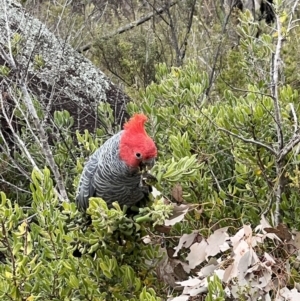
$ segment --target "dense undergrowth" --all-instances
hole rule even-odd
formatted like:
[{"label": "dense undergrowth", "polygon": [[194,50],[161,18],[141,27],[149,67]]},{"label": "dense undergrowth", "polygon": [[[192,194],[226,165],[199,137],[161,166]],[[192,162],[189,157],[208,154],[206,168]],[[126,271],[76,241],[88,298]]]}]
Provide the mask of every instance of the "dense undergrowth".
[{"label": "dense undergrowth", "polygon": [[[51,147],[71,202],[61,202],[56,193],[56,184],[37,145],[33,143],[32,130],[21,113],[22,105],[13,112],[20,126],[19,134],[42,173],[34,169],[18,148],[13,148],[11,159],[0,152],[1,176],[19,189],[1,183],[0,230],[0,300],[141,300],[298,300],[300,207],[299,200],[299,149],[296,140],[299,134],[298,116],[300,116],[298,74],[298,27],[292,29],[287,11],[280,11],[281,31],[262,26],[265,31],[257,38],[258,22],[253,22],[250,12],[241,16],[235,34],[239,37],[237,45],[232,46],[229,32],[219,59],[212,55],[209,68],[195,55],[199,51],[193,47],[187,51],[188,57],[180,67],[172,67],[171,53],[163,48],[168,59],[164,60],[158,42],[164,34],[151,36],[151,48],[141,42],[142,49],[133,49],[134,34],[128,41],[112,40],[95,52],[104,54],[111,45],[117,45],[110,54],[111,68],[129,83],[127,90],[133,100],[127,105],[128,113],[143,112],[148,116],[147,131],[155,140],[159,151],[157,162],[151,173],[157,177],[156,188],[160,194],[134,214],[116,205],[110,210],[102,199],[91,199],[87,216],[78,211],[73,201],[85,159],[116,131],[112,110],[106,103],[98,106],[98,116],[106,126],[93,133],[73,133],[74,120],[67,111],[56,112],[53,117],[55,127],[46,129],[54,138]],[[42,105],[31,95],[41,120],[45,117]],[[32,171],[30,179],[25,177],[14,169],[15,162],[27,172]],[[140,55],[145,47],[149,50],[149,60],[144,65]],[[276,48],[279,53],[279,71],[274,69]],[[212,82],[210,69],[214,68],[217,75]],[[278,34],[284,35],[283,44],[278,44]],[[209,44],[213,46],[217,39],[213,37]],[[13,91],[18,96],[20,92],[16,87]],[[1,69],[1,77],[8,75]],[[137,69],[138,81],[133,75]],[[96,63],[103,64],[92,57]]]}]

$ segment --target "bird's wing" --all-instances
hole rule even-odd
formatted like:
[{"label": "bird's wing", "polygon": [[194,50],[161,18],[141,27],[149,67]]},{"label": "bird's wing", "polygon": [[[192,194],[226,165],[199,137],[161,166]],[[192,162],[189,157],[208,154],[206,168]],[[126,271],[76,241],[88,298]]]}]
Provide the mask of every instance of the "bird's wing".
[{"label": "bird's wing", "polygon": [[96,151],[90,158],[86,165],[85,166],[80,179],[78,188],[78,192],[76,198],[76,202],[79,207],[85,210],[88,208],[89,202],[89,198],[93,196],[94,196],[95,192],[94,179],[94,175],[95,175],[98,163],[98,151]]}]

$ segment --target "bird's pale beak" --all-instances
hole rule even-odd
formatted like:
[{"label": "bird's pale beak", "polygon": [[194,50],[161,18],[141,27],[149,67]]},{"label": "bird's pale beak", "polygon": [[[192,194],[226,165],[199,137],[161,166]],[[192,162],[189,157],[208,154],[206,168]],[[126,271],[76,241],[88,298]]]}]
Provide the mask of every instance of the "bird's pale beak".
[{"label": "bird's pale beak", "polygon": [[150,169],[154,166],[155,162],[155,158],[150,158],[152,159],[144,160],[143,160],[141,165],[142,169]]}]

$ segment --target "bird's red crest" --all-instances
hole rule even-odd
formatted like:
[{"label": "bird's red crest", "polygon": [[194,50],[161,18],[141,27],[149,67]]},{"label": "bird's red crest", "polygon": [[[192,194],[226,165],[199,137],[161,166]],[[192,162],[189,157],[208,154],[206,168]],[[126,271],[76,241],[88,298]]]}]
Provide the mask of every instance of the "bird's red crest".
[{"label": "bird's red crest", "polygon": [[128,166],[135,167],[139,166],[140,163],[147,160],[155,158],[157,155],[157,149],[154,142],[148,135],[145,130],[144,125],[148,118],[143,114],[135,114],[124,126],[124,132],[122,135],[120,143],[120,158],[126,162]]},{"label": "bird's red crest", "polygon": [[143,114],[135,114],[128,122],[124,124],[124,130],[130,131],[133,134],[141,133],[145,133],[146,134],[144,127],[145,122],[149,119]]}]

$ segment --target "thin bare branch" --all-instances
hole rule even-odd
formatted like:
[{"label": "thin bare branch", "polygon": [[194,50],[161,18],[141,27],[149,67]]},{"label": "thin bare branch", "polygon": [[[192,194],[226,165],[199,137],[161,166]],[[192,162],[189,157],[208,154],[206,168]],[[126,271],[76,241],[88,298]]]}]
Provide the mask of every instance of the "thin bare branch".
[{"label": "thin bare branch", "polygon": [[0,182],[4,183],[9,186],[10,186],[16,190],[22,192],[24,192],[28,194],[31,194],[31,192],[27,190],[25,190],[7,181],[3,178],[0,178]]},{"label": "thin bare branch", "polygon": [[282,41],[283,39],[281,31],[281,24],[280,17],[277,13],[276,15],[277,35],[278,33],[276,49],[272,59],[272,78],[271,76],[272,84],[271,82],[272,95],[274,106],[274,113],[276,122],[276,126],[278,146],[278,151],[282,150],[284,145],[282,127],[282,119],[280,110],[279,91],[279,71],[281,60],[280,55],[282,47]]},{"label": "thin bare branch", "polygon": [[233,90],[246,93],[251,93],[264,96],[267,97],[268,97],[272,98],[273,96],[271,94],[263,92],[257,91],[253,91],[251,90],[238,88],[232,85],[221,76],[223,75],[220,75],[220,77],[225,84],[232,90]]},{"label": "thin bare branch", "polygon": [[[6,154],[6,156],[10,159],[8,160],[12,162],[10,163],[6,161],[7,164],[11,166],[11,167],[15,169],[15,168],[27,179],[31,181],[31,178],[29,173],[24,170],[22,166],[11,156],[9,151],[5,150],[0,144],[0,148],[2,152]],[[4,139],[2,134],[0,130],[1,138],[4,140],[2,141],[6,140]]]},{"label": "thin bare branch", "polygon": [[213,171],[213,170],[209,164],[207,165],[213,178],[215,183],[217,187],[219,192],[223,191],[222,190],[222,189],[218,180],[214,172]]},{"label": "thin bare branch", "polygon": [[171,35],[171,42],[176,54],[176,65],[178,68],[181,64],[180,60],[181,54],[181,53],[178,40],[176,29],[170,10],[170,6],[168,6],[166,10],[169,20],[169,24]]},{"label": "thin bare branch", "polygon": [[[280,223],[281,217],[280,206],[285,185],[284,180],[284,176],[283,172],[284,168],[284,164],[283,160],[285,156],[290,150],[293,147],[286,145],[284,148],[284,143],[282,127],[282,120],[280,108],[279,91],[279,71],[281,60],[281,56],[282,43],[283,39],[282,34],[281,22],[279,13],[277,12],[275,15],[277,31],[277,42],[275,52],[272,56],[271,75],[271,90],[274,107],[274,113],[275,123],[277,134],[277,148],[279,156],[277,156],[276,165],[276,171],[277,179],[275,191],[275,199],[274,222],[274,226],[276,226]],[[290,143],[287,144],[290,145]]]},{"label": "thin bare branch", "polygon": [[144,16],[139,19],[119,28],[115,31],[108,35],[104,36],[100,38],[95,42],[89,43],[81,48],[78,52],[84,52],[88,50],[96,44],[97,44],[99,40],[107,40],[117,35],[121,34],[130,30],[148,21],[154,17],[155,15],[164,13],[165,12],[167,8],[174,6],[178,2],[176,1],[169,3],[167,7],[162,7]]},{"label": "thin bare branch", "polygon": [[289,22],[287,28],[287,33],[293,28],[295,27],[293,25],[292,27],[293,21],[293,17],[297,7],[299,3],[299,0],[295,0],[294,4],[291,10],[290,15]]},{"label": "thin bare branch", "polygon": [[213,60],[213,64],[212,69],[209,76],[209,83],[207,88],[205,92],[206,97],[209,98],[209,95],[214,82],[216,69],[218,60],[221,52],[221,50],[223,43],[224,38],[231,14],[234,7],[234,3],[233,2],[227,14],[222,27],[222,30],[219,36],[219,43],[214,56]]},{"label": "thin bare branch", "polygon": [[[17,100],[14,96],[11,90],[9,85],[7,83],[7,86],[10,90],[11,99],[13,100],[17,109],[19,110],[23,117],[27,125],[27,127],[30,132],[32,136],[38,144],[40,143],[39,139],[34,132],[28,118],[28,113],[26,114],[22,108],[20,104],[20,100]],[[10,124],[12,121],[13,120],[10,120]],[[13,118],[13,113],[12,116],[11,118]]]},{"label": "thin bare branch", "polygon": [[189,17],[186,31],[185,36],[183,40],[182,44],[180,48],[181,55],[180,57],[181,65],[182,63],[186,53],[187,45],[188,38],[192,27],[194,14],[196,5],[196,0],[194,0],[192,4],[191,5],[191,9]]},{"label": "thin bare branch", "polygon": [[277,162],[279,163],[283,161],[288,153],[299,143],[300,143],[300,134],[297,134],[288,142],[280,152],[278,157],[277,158]]},{"label": "thin bare branch", "polygon": [[277,154],[276,150],[272,148],[273,147],[269,145],[260,141],[253,139],[248,139],[244,137],[234,133],[224,128],[220,127],[208,116],[202,112],[201,112],[203,116],[205,116],[209,121],[211,123],[215,126],[218,131],[221,131],[227,133],[227,134],[236,138],[246,143],[257,145],[267,150],[274,155],[277,156]]},{"label": "thin bare branch", "polygon": [[[1,0],[2,4],[1,6],[3,7],[5,14],[5,22],[7,41],[8,48],[9,54],[10,55],[6,56],[6,59],[9,63],[11,67],[11,68],[16,69],[16,65],[14,60],[13,57],[11,43],[11,41],[10,36],[11,38],[9,24],[8,20],[7,7],[6,8],[7,3],[6,1],[2,1]],[[4,54],[5,56],[5,51],[4,51],[1,46],[1,54]]]},{"label": "thin bare branch", "polygon": [[52,152],[48,143],[48,139],[45,131],[41,124],[41,123],[34,106],[31,98],[28,92],[23,78],[21,78],[20,83],[20,87],[23,94],[23,99],[26,106],[29,112],[32,116],[35,128],[37,129],[41,144],[41,149],[45,156],[47,162],[52,171],[60,193],[62,197],[65,201],[69,201],[62,177],[59,171],[59,169],[54,159]]},{"label": "thin bare branch", "polygon": [[222,131],[246,143],[254,144],[266,149],[267,150],[271,152],[272,154],[276,156],[277,155],[276,150],[275,150],[270,146],[264,143],[253,139],[249,139],[245,138],[242,136],[236,134],[224,128],[218,127],[217,126],[217,130]]},{"label": "thin bare branch", "polygon": [[0,54],[4,60],[5,61],[8,63],[11,69],[16,70],[16,68],[14,60],[10,58],[10,57],[5,51],[1,45],[0,46]]},{"label": "thin bare branch", "polygon": [[[69,201],[59,169],[54,160],[48,141],[47,136],[35,109],[25,83],[24,75],[19,77],[19,85],[21,90],[23,94],[23,100],[30,115],[33,120],[35,128],[37,129],[39,138],[37,138],[34,134],[32,129],[27,118],[26,114],[22,111],[23,116],[25,119],[29,129],[34,136],[36,142],[41,143],[40,147],[45,156],[46,160],[50,167],[54,175],[57,184],[59,189],[59,192],[58,196],[66,201]],[[42,172],[37,165],[35,161],[29,152],[24,142],[16,132],[13,127],[10,120],[7,115],[5,109],[3,99],[0,93],[0,104],[2,109],[2,113],[13,135],[16,139],[19,145],[34,168],[38,170],[41,175]],[[10,66],[11,68],[16,69],[16,64],[13,57],[12,52],[10,41],[10,34],[6,8],[5,4],[4,4],[6,23],[7,36],[9,48],[9,56],[1,47],[1,53],[4,58]],[[20,107],[17,101],[12,97],[19,108]]]},{"label": "thin bare branch", "polygon": [[34,213],[36,214],[33,214],[30,216],[24,219],[19,222],[18,221],[18,225],[20,225],[24,222],[30,223],[33,218],[38,215],[38,213]]},{"label": "thin bare branch", "polygon": [[296,135],[298,131],[298,120],[294,107],[293,103],[289,103],[291,110],[292,115],[294,120],[294,135]]},{"label": "thin bare branch", "polygon": [[167,26],[170,26],[170,23],[166,20],[168,19],[164,18],[163,14],[159,14],[159,9],[156,8],[154,4],[151,3],[151,1],[146,0],[147,3],[159,17]]},{"label": "thin bare branch", "polygon": [[39,170],[38,166],[37,166],[35,161],[28,150],[24,142],[21,138],[16,132],[13,127],[7,114],[6,113],[2,96],[1,92],[0,94],[0,106],[2,113],[2,114],[5,119],[10,130],[13,136],[16,140],[19,146],[22,150],[33,167]]}]

